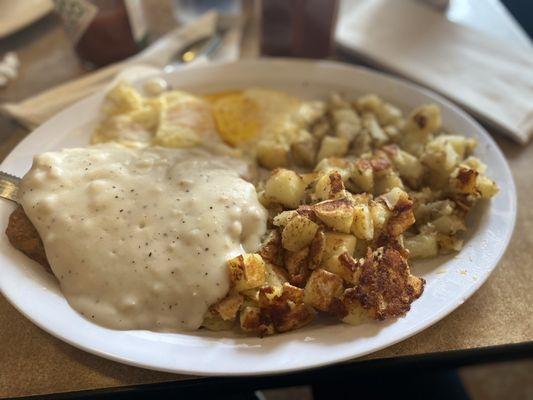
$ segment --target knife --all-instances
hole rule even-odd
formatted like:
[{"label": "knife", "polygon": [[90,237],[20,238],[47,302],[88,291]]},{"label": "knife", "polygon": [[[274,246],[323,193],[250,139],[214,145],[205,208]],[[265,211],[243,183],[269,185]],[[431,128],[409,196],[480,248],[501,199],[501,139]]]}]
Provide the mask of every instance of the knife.
[{"label": "knife", "polygon": [[20,183],[21,179],[17,177],[7,173],[0,171],[0,197],[1,197],[14,202],[17,202],[18,187]]}]

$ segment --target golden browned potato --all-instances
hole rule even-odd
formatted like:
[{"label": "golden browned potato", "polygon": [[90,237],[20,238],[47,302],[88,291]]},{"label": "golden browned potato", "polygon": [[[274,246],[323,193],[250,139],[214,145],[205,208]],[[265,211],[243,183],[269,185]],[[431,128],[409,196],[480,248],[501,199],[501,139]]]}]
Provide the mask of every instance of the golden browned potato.
[{"label": "golden browned potato", "polygon": [[410,113],[403,130],[403,135],[400,142],[402,148],[411,154],[419,156],[423,151],[425,143],[431,138],[431,134],[437,133],[437,132],[441,127],[441,119],[440,108],[434,104],[428,104],[417,107]]},{"label": "golden browned potato", "polygon": [[319,310],[324,311],[329,311],[334,298],[340,298],[343,292],[343,282],[341,277],[325,270],[321,269],[313,271],[305,287],[305,292],[304,299],[305,303],[310,305]]},{"label": "golden browned potato", "polygon": [[374,228],[372,216],[368,204],[363,203],[354,205],[354,210],[353,221],[351,227],[351,231],[358,239],[371,240],[374,236]]},{"label": "golden browned potato", "polygon": [[365,193],[363,192],[371,193],[373,192],[374,184],[374,171],[371,164],[369,160],[364,159],[360,159],[355,162],[351,173],[347,183],[348,188],[354,193]]},{"label": "golden browned potato", "polygon": [[220,331],[229,330],[234,327],[235,321],[233,320],[224,320],[218,312],[213,309],[209,309],[204,316],[203,322],[202,323],[202,327],[212,331]]},{"label": "golden browned potato", "polygon": [[264,193],[267,198],[288,208],[295,208],[302,203],[306,186],[302,177],[294,171],[285,169],[275,169],[265,184],[265,191]]},{"label": "golden browned potato", "polygon": [[391,247],[384,247],[372,252],[370,251],[361,267],[359,282],[353,295],[356,300],[377,319],[382,320],[388,318],[404,315],[410,308],[410,304],[421,295],[424,287],[425,281],[412,275],[406,259],[395,249]]},{"label": "golden browned potato", "polygon": [[246,306],[241,312],[239,318],[240,326],[241,330],[248,333],[252,333],[256,334],[260,336],[270,335],[275,333],[274,326],[268,315],[265,315],[259,307],[251,306]]},{"label": "golden browned potato", "polygon": [[349,145],[349,141],[346,137],[341,137],[325,136],[322,140],[317,156],[318,161],[328,157],[342,157],[347,153]]},{"label": "golden browned potato", "polygon": [[257,159],[260,165],[268,169],[273,169],[277,168],[286,167],[289,165],[289,149],[284,144],[269,140],[263,140],[258,143],[256,151],[257,151]]},{"label": "golden browned potato", "polygon": [[347,198],[336,199],[323,201],[312,206],[312,208],[318,218],[329,228],[338,232],[349,233],[354,219],[354,207],[351,201]]},{"label": "golden browned potato", "polygon": [[315,236],[319,226],[314,222],[305,216],[296,213],[288,222],[284,227],[282,233],[282,244],[284,249],[295,252],[309,245]]},{"label": "golden browned potato", "polygon": [[256,288],[264,284],[266,275],[265,264],[262,258],[259,254],[245,254],[236,257],[228,261],[228,265],[230,278],[233,288],[237,291],[241,291]]},{"label": "golden browned potato", "polygon": [[339,198],[345,196],[345,187],[343,182],[342,177],[339,172],[336,170],[326,174],[321,174],[315,183],[314,198],[318,200],[318,201]]},{"label": "golden browned potato", "polygon": [[228,321],[234,321],[236,317],[239,310],[243,303],[243,296],[237,293],[229,293],[225,298],[221,300],[212,307],[220,315],[223,320]]},{"label": "golden browned potato", "polygon": [[315,316],[314,310],[303,302],[304,294],[302,289],[296,287],[286,283],[283,286],[280,291],[270,287],[265,287],[260,290],[259,302],[262,312],[267,315],[272,322],[276,331],[280,333],[300,328],[313,320]]}]

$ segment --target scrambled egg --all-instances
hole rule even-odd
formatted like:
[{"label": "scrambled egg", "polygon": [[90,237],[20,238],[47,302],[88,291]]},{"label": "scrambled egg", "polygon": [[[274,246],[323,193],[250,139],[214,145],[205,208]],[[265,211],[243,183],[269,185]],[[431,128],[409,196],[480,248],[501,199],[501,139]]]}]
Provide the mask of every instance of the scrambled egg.
[{"label": "scrambled egg", "polygon": [[203,142],[220,141],[211,112],[211,105],[203,99],[188,93],[179,91],[172,91],[166,92],[156,97],[144,97],[134,88],[128,84],[122,83],[113,88],[107,95],[103,108],[103,118],[93,134],[92,143],[114,141],[130,147],[144,147],[156,145],[167,147],[191,147]]}]

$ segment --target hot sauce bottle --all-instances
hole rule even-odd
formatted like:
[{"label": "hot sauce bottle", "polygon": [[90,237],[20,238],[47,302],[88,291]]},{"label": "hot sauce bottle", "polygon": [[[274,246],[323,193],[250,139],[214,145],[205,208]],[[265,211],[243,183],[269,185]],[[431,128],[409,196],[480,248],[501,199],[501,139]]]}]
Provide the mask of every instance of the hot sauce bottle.
[{"label": "hot sauce bottle", "polygon": [[89,67],[98,67],[122,60],[135,54],[146,45],[147,37],[147,31],[140,0],[54,0],[55,8],[63,20],[67,34],[73,43],[76,52],[84,64]]}]

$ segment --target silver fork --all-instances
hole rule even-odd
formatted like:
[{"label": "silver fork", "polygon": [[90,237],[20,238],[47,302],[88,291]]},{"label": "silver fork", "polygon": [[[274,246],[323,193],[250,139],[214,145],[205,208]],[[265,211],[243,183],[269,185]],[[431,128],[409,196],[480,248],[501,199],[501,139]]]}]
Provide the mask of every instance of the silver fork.
[{"label": "silver fork", "polygon": [[20,183],[21,179],[17,177],[7,173],[0,171],[0,197],[1,197],[14,202],[17,202],[18,187]]}]

